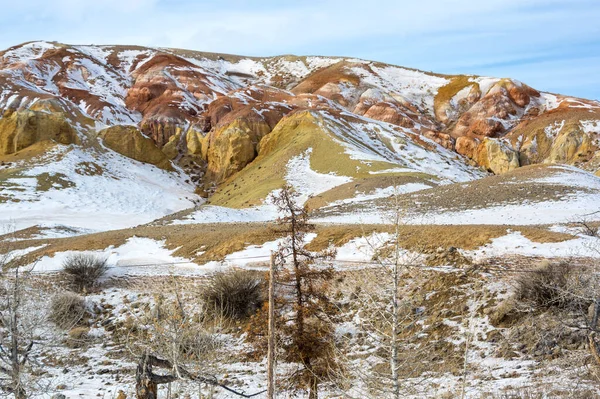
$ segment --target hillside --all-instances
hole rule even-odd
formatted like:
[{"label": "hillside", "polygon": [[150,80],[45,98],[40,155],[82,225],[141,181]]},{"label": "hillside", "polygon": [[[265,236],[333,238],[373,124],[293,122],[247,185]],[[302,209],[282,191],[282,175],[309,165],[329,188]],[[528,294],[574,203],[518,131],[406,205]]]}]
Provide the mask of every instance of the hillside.
[{"label": "hillside", "polygon": [[[317,194],[353,180],[383,176],[416,177],[431,185],[468,181],[490,173],[501,174],[521,166],[540,163],[567,163],[595,173],[599,166],[596,154],[600,129],[597,102],[540,92],[516,80],[465,76],[446,76],[357,59],[285,56],[269,58],[251,58],[172,49],[154,49],[131,46],[73,46],[47,42],[31,42],[0,52],[0,142],[3,182],[1,198],[20,205],[11,209],[36,209],[32,195],[27,196],[26,182],[45,174],[62,182],[55,189],[92,193],[75,178],[57,170],[47,172],[42,165],[49,162],[90,163],[102,167],[114,153],[164,169],[151,181],[159,186],[175,179],[182,182],[178,205],[155,204],[152,211],[156,218],[200,202],[199,194],[214,205],[243,208],[262,204],[268,194],[287,180],[308,195]],[[303,182],[293,183],[306,167],[320,176],[333,174],[337,176],[323,186],[311,187]],[[131,214],[125,207],[108,202],[105,210],[113,215]],[[142,199],[128,198],[124,202],[149,209]],[[77,222],[50,220],[45,222],[77,226]],[[85,208],[86,200],[75,201]],[[29,225],[40,223],[34,218]]]},{"label": "hillside", "polygon": [[[316,56],[250,57],[165,48],[74,45],[40,41],[21,44],[0,52],[0,263],[3,285],[11,287],[16,271],[27,271],[25,313],[37,345],[33,354],[43,370],[29,370],[32,384],[44,399],[56,393],[75,397],[133,398],[140,344],[164,356],[164,348],[179,348],[174,358],[199,373],[245,393],[260,392],[265,386],[266,279],[271,253],[291,244],[288,231],[276,221],[285,215],[274,200],[287,184],[298,195],[294,202],[308,211],[303,257],[313,257],[326,282],[311,288],[315,302],[328,300],[330,324],[320,332],[330,337],[337,375],[322,379],[320,398],[388,398],[391,295],[394,269],[402,316],[396,327],[402,361],[398,378],[404,398],[475,398],[600,397],[595,330],[587,330],[598,285],[595,270],[600,254],[600,102],[539,91],[518,80],[467,75],[445,75],[353,58]],[[258,297],[249,314],[238,318],[208,308],[205,292],[230,274],[248,283]],[[64,267],[77,256],[106,260],[106,273],[87,289],[75,289]],[[280,350],[277,374],[284,397],[307,398],[307,391],[295,378],[294,371],[303,367]],[[233,393],[180,375],[169,389],[175,397],[236,397]],[[76,290],[82,314],[68,327],[51,317],[56,299]],[[277,300],[287,299],[289,289],[283,283]],[[282,260],[281,278],[291,266]],[[160,397],[166,395],[167,385],[160,385]],[[321,262],[321,250],[332,256]],[[237,293],[229,286],[222,295]]]}]

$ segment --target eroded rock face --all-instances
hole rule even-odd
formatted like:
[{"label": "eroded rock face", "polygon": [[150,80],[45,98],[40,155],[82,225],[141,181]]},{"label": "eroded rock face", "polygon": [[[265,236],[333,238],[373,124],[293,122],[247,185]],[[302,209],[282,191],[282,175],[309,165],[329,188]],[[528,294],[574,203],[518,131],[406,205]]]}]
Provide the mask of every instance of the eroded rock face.
[{"label": "eroded rock face", "polygon": [[491,172],[497,174],[501,174],[520,167],[519,158],[519,154],[511,148],[505,143],[497,139],[485,138],[481,140],[467,137],[459,137],[456,142],[456,148],[457,152],[473,160],[479,165]]},{"label": "eroded rock face", "polygon": [[[135,80],[132,86],[128,91],[125,101],[128,108],[141,113],[143,118],[140,124],[140,129],[153,140],[159,148],[165,145],[171,137],[179,133],[182,127],[190,122],[195,123],[199,121],[199,115],[203,110],[204,105],[214,99],[217,88],[211,84],[209,76],[187,60],[172,54],[159,53],[135,70],[132,74]],[[231,84],[225,83],[219,91],[235,87]]]},{"label": "eroded rock face", "polygon": [[112,150],[130,158],[143,162],[148,163],[170,171],[172,167],[167,157],[154,143],[150,138],[146,137],[135,126],[114,126],[100,131],[99,135],[104,145]]},{"label": "eroded rock face", "polygon": [[15,153],[36,143],[44,141],[51,141],[60,144],[74,144],[79,142],[77,134],[70,122],[66,119],[64,114],[59,112],[51,113],[43,111],[25,110],[23,111],[6,111],[0,120],[0,154],[4,155]]},{"label": "eroded rock face", "polygon": [[476,159],[478,164],[496,174],[502,174],[520,167],[518,153],[501,141],[488,138],[485,138],[480,144],[478,148],[478,153]]},{"label": "eroded rock face", "polygon": [[577,111],[561,106],[556,109],[521,123],[507,136],[513,147],[519,151],[521,165],[526,165],[540,163],[563,163],[576,165],[594,172],[598,159],[598,146],[600,135],[600,113],[592,108],[583,108]]},{"label": "eroded rock face", "polygon": [[452,136],[456,138],[463,136],[488,137],[496,137],[502,135],[507,132],[510,127],[516,123],[512,122],[525,112],[523,108],[532,101],[532,97],[538,97],[540,93],[525,85],[518,85],[509,80],[502,80],[497,83],[478,101],[461,115],[458,119],[455,126],[452,131]]},{"label": "eroded rock face", "polygon": [[594,155],[594,147],[590,135],[586,134],[577,126],[572,126],[572,125],[567,128],[563,128],[563,130],[553,143],[548,156],[544,161],[546,163],[561,163],[574,164],[588,160]]},{"label": "eroded rock face", "polygon": [[468,158],[473,159],[475,158],[475,155],[480,142],[480,140],[471,137],[461,136],[456,139],[455,148],[458,153]]},{"label": "eroded rock face", "polygon": [[220,183],[235,173],[241,170],[257,156],[257,148],[262,138],[271,131],[271,127],[264,121],[243,119],[236,119],[235,121],[216,130],[206,137],[201,147],[206,148],[206,159],[208,163],[206,177],[212,182]]},{"label": "eroded rock face", "polygon": [[[94,140],[96,126],[137,125],[138,132],[120,127],[101,135],[119,151],[140,160],[169,167],[168,158],[186,169],[185,164],[211,184],[222,182],[253,161],[262,142],[288,114],[309,110],[327,110],[335,119],[350,113],[362,120],[379,120],[393,125],[429,150],[434,150],[431,141],[465,156],[475,163],[495,173],[501,173],[518,165],[551,162],[578,164],[595,171],[597,137],[579,125],[579,120],[600,119],[600,108],[596,102],[541,93],[517,81],[464,75],[443,77],[379,63],[346,59],[319,59],[314,64],[306,58],[280,57],[259,60],[233,56],[215,56],[182,50],[118,46],[86,47],[41,42],[26,44],[0,52],[0,114],[0,153],[11,153],[43,140],[66,144],[81,142],[86,145]],[[56,107],[38,108],[47,101],[53,101]],[[553,126],[562,120],[566,121],[558,131]],[[117,137],[120,130],[124,137]]]}]

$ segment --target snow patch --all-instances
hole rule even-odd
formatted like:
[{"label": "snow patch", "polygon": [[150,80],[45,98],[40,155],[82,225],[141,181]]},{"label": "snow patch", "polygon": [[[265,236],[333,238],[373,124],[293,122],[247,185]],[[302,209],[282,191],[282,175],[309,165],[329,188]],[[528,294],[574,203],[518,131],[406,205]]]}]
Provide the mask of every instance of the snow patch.
[{"label": "snow patch", "polygon": [[519,231],[509,231],[507,235],[493,239],[492,242],[473,251],[465,251],[465,253],[476,259],[483,259],[491,257],[496,257],[515,254],[527,256],[554,257],[589,257],[600,258],[600,251],[591,250],[594,248],[600,248],[600,239],[594,237],[584,236],[562,242],[542,243],[533,242],[526,237]]},{"label": "snow patch", "polygon": [[332,173],[324,174],[313,171],[310,166],[310,154],[313,152],[311,147],[302,154],[292,158],[288,161],[286,179],[289,184],[293,186],[296,191],[300,194],[300,203],[302,204],[308,200],[309,196],[321,193],[329,190],[335,187],[346,183],[353,180],[349,177],[336,175]]}]

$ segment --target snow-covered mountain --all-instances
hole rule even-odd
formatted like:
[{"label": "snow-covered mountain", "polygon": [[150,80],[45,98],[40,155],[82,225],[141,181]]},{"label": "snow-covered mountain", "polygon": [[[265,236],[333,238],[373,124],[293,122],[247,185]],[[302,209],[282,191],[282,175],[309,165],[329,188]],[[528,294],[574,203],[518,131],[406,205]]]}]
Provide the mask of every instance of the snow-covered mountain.
[{"label": "snow-covered mountain", "polygon": [[[286,56],[255,58],[172,49],[125,46],[73,46],[50,42],[29,42],[0,52],[0,161],[0,199],[19,228],[40,222],[41,208],[54,209],[44,222],[82,227],[75,217],[64,219],[61,215],[101,211],[109,219],[121,219],[115,228],[145,222],[208,201],[213,205],[241,208],[263,205],[268,194],[287,181],[306,195],[317,195],[350,181],[385,181],[384,177],[415,178],[427,187],[473,180],[491,173],[501,174],[532,163],[567,163],[595,172],[599,165],[600,103],[542,92],[515,80],[459,75],[443,75],[351,58]],[[331,181],[326,185],[312,184],[302,175]]]}]

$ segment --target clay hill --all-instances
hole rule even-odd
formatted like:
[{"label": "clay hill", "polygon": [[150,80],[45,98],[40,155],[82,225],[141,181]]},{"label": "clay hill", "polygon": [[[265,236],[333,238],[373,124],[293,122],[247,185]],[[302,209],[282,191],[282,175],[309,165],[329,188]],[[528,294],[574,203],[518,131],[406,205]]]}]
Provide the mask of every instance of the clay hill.
[{"label": "clay hill", "polygon": [[[269,58],[255,58],[172,49],[129,46],[74,46],[50,42],[30,42],[0,52],[0,154],[4,201],[19,200],[14,186],[26,182],[17,178],[33,177],[38,180],[37,192],[45,182],[52,187],[77,184],[64,171],[46,170],[31,173],[33,168],[70,157],[68,170],[81,170],[81,177],[108,175],[115,166],[115,152],[131,160],[154,165],[164,170],[148,180],[160,185],[175,174],[182,179],[172,183],[192,196],[201,195],[214,204],[237,208],[261,204],[265,197],[284,182],[289,161],[305,156],[312,171],[351,180],[371,180],[382,176],[425,177],[427,181],[456,182],[471,180],[490,174],[502,174],[530,164],[568,164],[595,173],[600,167],[598,136],[600,132],[600,102],[543,92],[512,79],[463,75],[449,76],[357,59],[325,57],[280,56]],[[114,174],[129,172],[130,167],[118,167]],[[180,205],[168,209],[174,211],[187,207]],[[134,176],[116,176],[120,179],[138,178]]]}]

